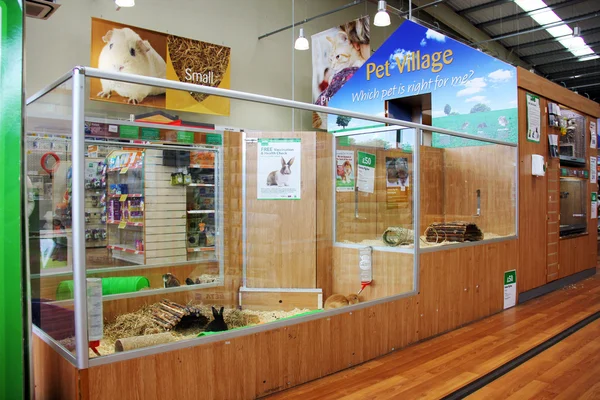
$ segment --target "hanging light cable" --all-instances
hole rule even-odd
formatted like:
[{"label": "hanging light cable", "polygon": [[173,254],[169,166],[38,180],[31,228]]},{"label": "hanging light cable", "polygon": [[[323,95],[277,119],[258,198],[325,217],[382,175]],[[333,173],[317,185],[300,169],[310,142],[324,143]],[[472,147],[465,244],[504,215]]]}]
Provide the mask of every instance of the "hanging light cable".
[{"label": "hanging light cable", "polygon": [[377,26],[382,27],[389,26],[391,23],[389,14],[387,13],[386,6],[386,1],[382,0],[378,1],[378,11],[375,16],[374,19],[374,25]]},{"label": "hanging light cable", "polygon": [[300,27],[299,31],[299,35],[295,42],[294,48],[297,50],[308,50],[309,48],[309,43],[305,36],[304,35],[304,29]]}]

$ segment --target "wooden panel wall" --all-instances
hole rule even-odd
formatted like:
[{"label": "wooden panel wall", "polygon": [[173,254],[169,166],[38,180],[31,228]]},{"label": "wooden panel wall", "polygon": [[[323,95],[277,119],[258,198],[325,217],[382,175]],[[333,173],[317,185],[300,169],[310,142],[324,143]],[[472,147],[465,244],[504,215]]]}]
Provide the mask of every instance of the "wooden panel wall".
[{"label": "wooden panel wall", "polygon": [[[58,353],[38,337],[34,334],[32,339],[32,349],[34,389],[34,395],[36,400],[74,399],[87,399],[87,387],[80,388],[79,376],[84,373],[87,377],[87,371],[79,371]],[[83,383],[88,383],[86,379]]]},{"label": "wooden panel wall", "polygon": [[[511,147],[498,145],[486,145],[475,147],[449,148],[444,150],[444,204],[446,221],[473,221],[486,234],[492,234],[504,236],[515,234],[516,198],[515,178],[516,174],[516,149]],[[477,210],[477,190],[480,190],[480,216],[476,216]]]},{"label": "wooden panel wall", "polygon": [[[360,301],[366,301],[406,293],[413,290],[413,264],[414,256],[409,254],[375,251],[372,258],[373,272],[373,283],[366,288],[360,295]],[[357,293],[360,288],[360,273],[358,265],[359,255],[358,249],[334,247],[333,252],[333,293],[340,293],[346,295],[353,293]]]},{"label": "wooden panel wall", "polygon": [[420,200],[420,234],[423,235],[427,227],[434,222],[440,222],[445,220],[444,196],[446,175],[444,169],[444,149],[429,147],[431,146],[420,146],[421,166],[421,170],[420,189],[421,193]]},{"label": "wooden panel wall", "polygon": [[[539,143],[530,142],[526,140],[527,119],[526,110],[526,91],[519,88],[518,93],[519,123],[519,240],[523,245],[519,246],[519,263],[520,267],[517,272],[517,286],[520,293],[546,284],[546,256],[548,248],[546,228],[547,224],[548,188],[546,177],[535,177],[531,175],[531,154],[543,155],[546,159],[548,154],[547,145],[547,134],[543,124]],[[548,120],[543,114],[541,120]]]},{"label": "wooden panel wall", "polygon": [[316,245],[315,241],[316,225],[316,132],[275,133],[270,132],[258,134],[249,134],[247,138],[291,138],[296,137],[302,139],[302,155],[301,171],[297,170],[298,166],[291,165],[292,174],[301,172],[301,199],[285,201],[279,200],[257,200],[257,143],[247,143],[247,244],[247,286],[255,288],[316,288]]},{"label": "wooden panel wall", "polygon": [[203,397],[214,399],[252,399],[306,382],[361,363],[431,336],[456,327],[466,322],[501,310],[503,302],[502,272],[514,268],[518,261],[517,240],[502,242],[426,254],[422,255],[420,294],[415,296],[321,319],[224,341],[91,368],[85,381],[89,383],[89,399],[96,400],[108,398],[191,399],[202,393]]},{"label": "wooden panel wall", "polygon": [[[358,192],[336,192],[337,207],[336,214],[336,233],[338,242],[360,242],[364,240],[375,240],[381,237],[385,229],[390,226],[401,226],[412,229],[412,197],[413,165],[412,154],[392,149],[385,150],[374,148],[356,146],[346,147],[339,146],[339,150],[354,150],[356,159],[358,150],[376,155],[375,180],[374,193]],[[408,159],[410,185],[408,201],[389,208],[387,202],[386,169],[386,156],[395,158],[402,157]],[[356,212],[356,202],[358,202],[358,218]]]},{"label": "wooden panel wall", "polygon": [[421,255],[419,296],[420,314],[419,337],[426,338],[455,328],[466,323],[503,310],[503,272],[518,268],[517,239],[501,242],[450,250],[427,253]]}]

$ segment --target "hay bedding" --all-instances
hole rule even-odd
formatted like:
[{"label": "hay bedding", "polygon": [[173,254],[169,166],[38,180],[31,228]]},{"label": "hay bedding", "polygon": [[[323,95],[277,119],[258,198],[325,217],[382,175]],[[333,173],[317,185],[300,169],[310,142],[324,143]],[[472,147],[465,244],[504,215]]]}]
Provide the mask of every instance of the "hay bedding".
[{"label": "hay bedding", "polygon": [[[173,36],[169,36],[167,40],[169,55],[173,66],[178,78],[182,82],[187,82],[185,69],[190,68],[193,73],[207,74],[212,71],[214,83],[210,86],[219,87],[229,64],[231,49],[227,47],[189,39]],[[202,102],[208,95],[200,93],[190,93],[193,98],[198,102]]]},{"label": "hay bedding", "polygon": [[[104,330],[104,338],[100,341],[99,352],[103,355],[115,353],[115,343],[117,339],[138,336],[169,332],[157,323],[152,317],[154,312],[160,308],[160,303],[156,303],[149,306],[143,307],[138,311],[121,315],[112,323],[105,325]],[[295,309],[291,311],[262,311],[229,309],[224,310],[224,319],[230,329],[276,321],[276,320],[309,311],[308,309]],[[204,330],[197,327],[188,327],[190,328],[180,329],[176,328],[170,332],[177,340],[181,340],[194,338]],[[201,310],[202,314],[211,320],[213,319],[211,307],[204,305],[196,305],[195,307]],[[90,349],[89,353],[90,357],[98,357]]]}]

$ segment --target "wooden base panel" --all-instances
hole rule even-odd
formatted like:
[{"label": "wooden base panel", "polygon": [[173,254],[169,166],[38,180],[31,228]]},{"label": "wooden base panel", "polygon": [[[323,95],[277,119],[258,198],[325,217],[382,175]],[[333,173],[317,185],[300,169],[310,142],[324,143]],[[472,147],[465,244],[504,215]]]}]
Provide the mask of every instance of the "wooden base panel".
[{"label": "wooden base panel", "polygon": [[261,311],[272,311],[276,310],[285,311],[290,311],[296,309],[311,309],[309,310],[321,309],[323,305],[323,299],[322,292],[288,292],[284,291],[278,292],[248,292],[240,291],[240,302],[242,309],[256,310]]}]

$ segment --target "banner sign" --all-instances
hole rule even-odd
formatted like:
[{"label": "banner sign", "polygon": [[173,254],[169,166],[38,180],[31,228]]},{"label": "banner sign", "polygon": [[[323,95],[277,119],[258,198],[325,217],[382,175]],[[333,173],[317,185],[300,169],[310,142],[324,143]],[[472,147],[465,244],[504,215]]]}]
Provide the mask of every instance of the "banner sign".
[{"label": "banner sign", "polygon": [[[218,45],[157,32],[92,17],[91,61],[89,65],[103,70],[148,76],[182,82],[222,88],[230,88],[230,48]],[[96,100],[145,106],[191,112],[229,116],[229,99],[202,94],[141,85],[123,83],[107,80],[91,79],[90,99]]]},{"label": "banner sign", "polygon": [[[458,131],[484,138],[489,138],[518,143],[517,81],[516,68],[486,54],[411,21],[404,21],[398,28],[331,98],[327,106],[378,116],[385,116],[386,104],[391,103],[396,99],[427,94],[431,95],[432,126]],[[336,132],[382,126],[376,122],[337,117],[330,115],[327,121],[328,132]],[[433,147],[451,147],[482,144],[475,141],[468,141],[446,135],[433,134]]]},{"label": "banner sign", "polygon": [[[318,105],[327,106],[331,97],[343,86],[371,55],[370,44],[370,17],[366,16],[316,34],[311,37],[312,45],[312,57],[313,71],[312,88],[313,102]],[[319,113],[313,113],[313,127],[317,129],[327,129],[327,114]]]}]

